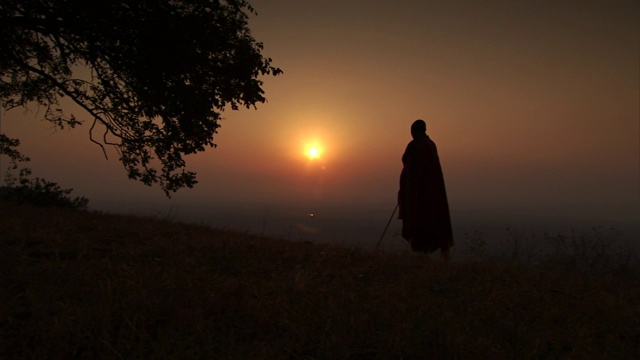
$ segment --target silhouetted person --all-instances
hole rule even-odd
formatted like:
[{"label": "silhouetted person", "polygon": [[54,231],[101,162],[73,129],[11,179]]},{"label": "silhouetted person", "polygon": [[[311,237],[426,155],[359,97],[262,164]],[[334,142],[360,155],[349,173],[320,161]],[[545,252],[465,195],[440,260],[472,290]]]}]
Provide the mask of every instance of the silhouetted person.
[{"label": "silhouetted person", "polygon": [[400,190],[398,195],[399,209],[399,219],[403,219],[402,235],[411,245],[412,251],[430,253],[440,249],[443,260],[449,260],[449,248],[453,246],[453,236],[443,174],[435,144],[426,133],[426,123],[422,120],[416,120],[411,126],[411,134],[413,139],[407,146],[402,158],[403,167],[400,179]]}]

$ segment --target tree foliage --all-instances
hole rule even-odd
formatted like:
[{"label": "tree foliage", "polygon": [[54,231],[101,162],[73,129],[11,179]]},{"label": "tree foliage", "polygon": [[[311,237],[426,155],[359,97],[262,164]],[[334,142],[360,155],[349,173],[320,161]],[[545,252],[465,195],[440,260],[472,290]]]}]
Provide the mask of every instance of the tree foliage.
[{"label": "tree foliage", "polygon": [[[246,0],[169,0],[104,1],[68,0],[0,0],[0,100],[5,109],[24,107],[33,102],[45,108],[44,118],[60,128],[77,126],[85,121],[90,124],[89,138],[103,148],[108,145],[116,148],[129,177],[149,185],[159,184],[167,195],[183,187],[192,187],[196,182],[195,173],[186,170],[185,156],[213,147],[222,112],[226,109],[250,108],[266,101],[260,76],[281,74],[281,70],[271,65],[272,60],[262,55],[263,45],[252,37],[248,24],[249,15],[256,13]],[[80,119],[61,110],[60,101],[64,97],[70,98],[88,113],[88,119]]]}]

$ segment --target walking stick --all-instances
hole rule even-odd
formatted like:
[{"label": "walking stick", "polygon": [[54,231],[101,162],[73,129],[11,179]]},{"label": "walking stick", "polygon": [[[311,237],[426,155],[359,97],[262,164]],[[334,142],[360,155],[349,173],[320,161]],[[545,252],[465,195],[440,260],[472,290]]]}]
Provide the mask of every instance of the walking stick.
[{"label": "walking stick", "polygon": [[394,209],[384,230],[376,246],[375,251],[377,251],[380,244],[393,218],[395,213],[399,206],[399,202]]}]

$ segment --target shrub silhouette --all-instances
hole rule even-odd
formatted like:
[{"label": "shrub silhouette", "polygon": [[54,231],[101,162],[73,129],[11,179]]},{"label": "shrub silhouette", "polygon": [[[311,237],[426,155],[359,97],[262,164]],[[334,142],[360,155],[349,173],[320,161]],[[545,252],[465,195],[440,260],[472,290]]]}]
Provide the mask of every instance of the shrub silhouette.
[{"label": "shrub silhouette", "polygon": [[6,185],[0,188],[0,199],[7,201],[12,201],[20,203],[26,203],[41,206],[50,206],[80,209],[86,209],[88,205],[88,199],[84,197],[77,197],[73,198],[69,196],[73,189],[64,189],[57,183],[38,177],[32,177],[32,170],[27,167],[20,168],[20,164],[31,160],[19,152],[16,148],[19,144],[19,140],[9,138],[3,134],[0,134],[0,155],[6,155],[10,158],[10,163],[4,180]]}]

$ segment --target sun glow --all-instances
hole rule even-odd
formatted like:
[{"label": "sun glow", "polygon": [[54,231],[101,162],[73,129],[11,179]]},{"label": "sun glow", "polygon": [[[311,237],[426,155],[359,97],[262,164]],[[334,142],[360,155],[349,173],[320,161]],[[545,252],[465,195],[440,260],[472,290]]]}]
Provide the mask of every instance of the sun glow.
[{"label": "sun glow", "polygon": [[310,160],[318,160],[322,157],[324,152],[324,148],[320,146],[320,145],[316,143],[311,143],[313,144],[308,144],[305,146],[304,155]]},{"label": "sun glow", "polygon": [[307,155],[311,158],[316,158],[319,156],[320,152],[318,148],[316,147],[310,147],[307,152]]},{"label": "sun glow", "polygon": [[[302,126],[293,130],[289,137],[297,139],[295,148],[290,149],[294,151],[293,156],[307,165],[315,167],[322,166],[332,161],[336,153],[335,143],[336,139],[335,134],[329,133],[324,129],[315,125]],[[308,122],[319,123],[324,121],[323,119],[310,116]]]}]

